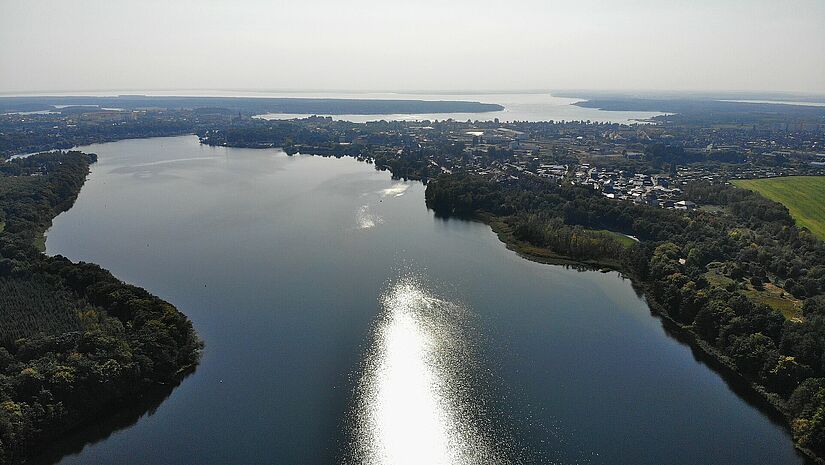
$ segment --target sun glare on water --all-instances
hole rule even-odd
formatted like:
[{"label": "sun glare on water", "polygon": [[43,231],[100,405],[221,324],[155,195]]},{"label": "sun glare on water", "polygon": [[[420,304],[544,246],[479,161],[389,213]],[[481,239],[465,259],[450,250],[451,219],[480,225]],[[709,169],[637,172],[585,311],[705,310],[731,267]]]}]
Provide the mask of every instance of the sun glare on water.
[{"label": "sun glare on water", "polygon": [[467,369],[472,365],[467,344],[463,339],[461,326],[466,312],[462,307],[432,296],[414,279],[406,279],[391,287],[381,299],[382,314],[357,392],[358,400],[355,441],[357,464],[493,464],[506,462],[496,453],[486,432],[481,430],[470,393]]}]

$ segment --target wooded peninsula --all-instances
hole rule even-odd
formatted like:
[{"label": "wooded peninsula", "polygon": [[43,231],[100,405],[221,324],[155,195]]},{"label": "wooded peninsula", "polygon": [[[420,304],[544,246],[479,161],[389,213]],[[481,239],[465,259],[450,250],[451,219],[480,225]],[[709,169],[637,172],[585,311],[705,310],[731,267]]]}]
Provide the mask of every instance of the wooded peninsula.
[{"label": "wooded peninsula", "polygon": [[141,288],[121,282],[99,266],[88,263],[74,263],[61,256],[46,257],[37,247],[55,215],[72,207],[96,155],[77,152],[52,152],[0,163],[0,328],[0,463],[21,462],[42,450],[41,446],[117,407],[125,402],[135,402],[149,386],[174,383],[197,364],[202,346],[188,319],[173,306]]}]

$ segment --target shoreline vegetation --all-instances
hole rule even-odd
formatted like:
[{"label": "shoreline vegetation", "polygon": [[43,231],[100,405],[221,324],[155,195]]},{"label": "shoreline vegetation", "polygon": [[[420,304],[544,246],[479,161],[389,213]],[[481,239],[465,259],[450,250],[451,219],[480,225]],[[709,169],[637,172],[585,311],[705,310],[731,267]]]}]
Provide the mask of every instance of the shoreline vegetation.
[{"label": "shoreline vegetation", "polygon": [[[637,221],[645,215],[641,210],[602,216],[609,203],[581,189],[521,184],[504,187],[467,175],[445,175],[428,182],[426,194],[427,205],[439,216],[472,219],[488,224],[504,244],[523,258],[542,263],[572,265],[604,271],[615,270],[628,277],[644,296],[652,313],[660,318],[668,331],[687,344],[737,391],[774,419],[780,419],[793,435],[795,447],[811,461],[823,464],[822,418],[825,413],[825,381],[822,377],[821,358],[809,361],[804,351],[821,352],[821,333],[819,329],[825,309],[825,300],[816,296],[806,299],[800,320],[785,319],[778,310],[753,302],[747,296],[751,285],[744,275],[724,288],[715,286],[703,277],[711,263],[724,257],[725,251],[698,250],[706,246],[700,239],[725,242],[702,224],[702,220],[721,223],[718,218],[677,218],[677,213],[656,210],[662,231],[651,222],[646,229]],[[825,247],[808,232],[796,229],[786,210],[778,204],[747,191],[728,192],[732,187],[716,186],[716,195],[723,193],[756,203],[749,208],[780,221],[785,233],[807,242],[821,253]],[[593,230],[606,222],[615,230],[625,230],[643,239],[639,244],[623,245],[614,238]],[[631,221],[623,227],[607,219],[625,216]],[[745,225],[729,224],[721,233],[728,235]],[[523,198],[529,192],[534,198],[514,203],[513,198]],[[579,205],[576,212],[571,204],[587,200],[590,206]],[[681,247],[680,236],[693,238]],[[696,229],[688,236],[678,229]],[[724,202],[727,208],[736,208],[735,202]],[[756,225],[751,223],[751,235],[759,231]],[[553,209],[563,216],[564,221],[554,216]],[[589,212],[590,216],[575,221],[578,216]],[[673,231],[669,227],[686,221]],[[805,349],[796,344],[803,339]]]},{"label": "shoreline vegetation", "polygon": [[196,367],[203,346],[188,319],[173,306],[141,288],[124,283],[99,266],[85,262],[74,263],[62,256],[46,256],[39,247],[53,218],[73,205],[96,156],[74,151],[44,153],[0,164],[0,221],[6,225],[0,233],[0,463],[22,463],[50,450],[42,446],[59,442],[64,435],[111,415],[139,399],[148,399],[154,387],[175,385]]},{"label": "shoreline vegetation", "polygon": [[[652,315],[659,318],[668,334],[690,347],[697,359],[716,370],[736,393],[752,403],[773,420],[778,422],[790,432],[794,432],[788,424],[787,410],[783,402],[777,402],[776,397],[759,385],[752,382],[743,376],[729,358],[703,340],[689,327],[670,317],[665,308],[652,297],[653,293],[652,284],[645,282],[630,270],[624,269],[620,260],[603,259],[579,260],[558,254],[549,249],[535,246],[517,239],[504,221],[494,215],[480,213],[469,219],[488,225],[505,247],[524,259],[542,264],[574,267],[581,270],[605,272],[617,272],[623,277],[631,280],[633,287],[644,299]],[[812,451],[794,445],[808,458],[823,463]]]},{"label": "shoreline vegetation", "polygon": [[[633,286],[643,297],[652,315],[660,320],[667,333],[690,348],[697,359],[718,373],[735,393],[753,405],[775,422],[782,425],[789,433],[795,433],[790,423],[794,420],[789,414],[786,403],[760,385],[746,378],[729,358],[702,339],[690,327],[672,318],[661,304],[657,302],[653,296],[653,284],[642,281],[640,277],[623,268],[620,261],[607,259],[578,260],[554,252],[550,249],[538,247],[517,239],[508,225],[498,217],[485,213],[479,213],[468,219],[488,225],[507,249],[512,251],[523,259],[546,265],[571,266],[578,269],[605,272],[614,271],[631,280]],[[817,464],[825,464],[825,460],[810,449],[802,446],[795,442],[794,447],[808,459]]]}]

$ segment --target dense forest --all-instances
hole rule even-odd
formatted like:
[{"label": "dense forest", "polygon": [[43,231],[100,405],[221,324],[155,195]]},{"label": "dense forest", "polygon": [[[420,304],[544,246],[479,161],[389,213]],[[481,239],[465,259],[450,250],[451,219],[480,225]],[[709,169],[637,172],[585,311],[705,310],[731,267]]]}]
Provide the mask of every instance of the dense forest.
[{"label": "dense forest", "polygon": [[170,304],[137,287],[123,283],[97,265],[72,262],[61,256],[49,257],[40,252],[35,245],[56,215],[72,205],[84,182],[90,164],[96,160],[96,156],[77,152],[53,152],[0,163],[0,463],[20,462],[37,452],[50,440],[137,395],[151,385],[173,382],[197,363],[202,345],[187,318]]},{"label": "dense forest", "polygon": [[[631,276],[643,288],[652,307],[696,340],[699,346],[728,369],[743,378],[788,420],[798,446],[821,457],[825,456],[825,254],[825,245],[806,230],[798,230],[785,207],[749,191],[721,184],[690,184],[691,197],[720,208],[709,211],[684,212],[647,207],[608,199],[589,189],[531,178],[498,182],[467,174],[442,175],[428,184],[425,196],[429,207],[442,216],[473,216],[504,223],[517,250],[530,255],[530,246],[544,248],[558,255],[613,266]],[[641,241],[629,246],[597,230],[608,230],[635,236]]]}]

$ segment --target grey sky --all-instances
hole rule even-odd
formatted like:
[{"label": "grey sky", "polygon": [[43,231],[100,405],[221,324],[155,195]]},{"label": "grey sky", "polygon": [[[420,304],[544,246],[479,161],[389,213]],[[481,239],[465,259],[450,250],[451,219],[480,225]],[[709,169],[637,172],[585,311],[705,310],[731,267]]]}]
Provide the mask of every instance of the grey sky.
[{"label": "grey sky", "polygon": [[68,1],[0,0],[0,92],[183,88],[324,89],[380,90],[583,89],[720,90],[780,90],[825,93],[825,0],[671,1],[666,0],[489,1],[302,0],[298,1],[216,0]]}]

